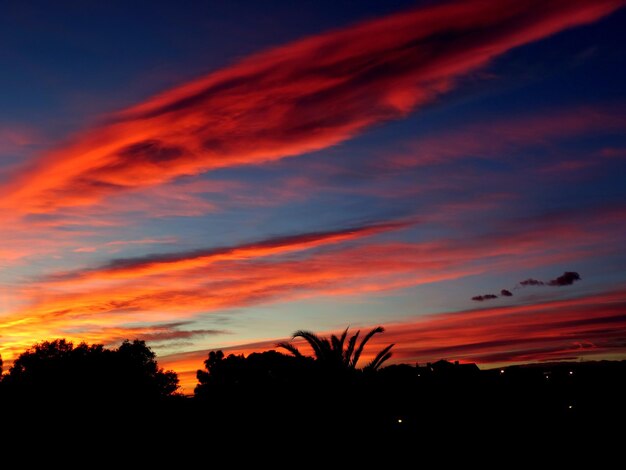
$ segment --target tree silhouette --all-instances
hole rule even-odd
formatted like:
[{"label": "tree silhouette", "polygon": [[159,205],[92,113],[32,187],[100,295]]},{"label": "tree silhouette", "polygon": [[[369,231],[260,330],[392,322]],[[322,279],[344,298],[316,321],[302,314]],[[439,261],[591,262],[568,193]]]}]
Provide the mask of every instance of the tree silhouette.
[{"label": "tree silhouette", "polygon": [[[360,334],[360,330],[347,340],[349,328],[346,328],[340,336],[332,335],[328,338],[321,337],[310,331],[300,330],[295,332],[292,339],[299,337],[304,339],[312,348],[318,364],[330,371],[346,371],[355,370],[358,362],[368,341],[376,334],[385,332],[383,326],[378,326],[367,333],[357,347],[357,342]],[[392,356],[391,349],[395,344],[391,344],[384,348],[364,367],[364,371],[375,371]],[[280,342],[275,346],[285,349],[297,357],[304,357],[298,348],[289,342]]]},{"label": "tree silhouette", "polygon": [[194,392],[196,397],[205,398],[212,395],[221,394],[231,395],[243,391],[247,394],[250,389],[257,393],[261,390],[270,391],[277,391],[282,389],[285,383],[292,383],[308,376],[312,370],[312,359],[304,357],[292,357],[273,350],[260,353],[253,353],[248,356],[230,354],[226,358],[221,350],[209,352],[208,358],[204,361],[205,370],[197,370],[198,383]]},{"label": "tree silhouette", "polygon": [[82,343],[75,347],[72,342],[62,339],[37,343],[17,358],[3,379],[4,391],[12,398],[19,401],[52,402],[96,402],[103,405],[136,402],[150,402],[171,396],[178,387],[178,378],[174,372],[164,371],[158,367],[154,353],[142,340],[124,341],[118,349],[107,349],[101,344],[89,345]]}]

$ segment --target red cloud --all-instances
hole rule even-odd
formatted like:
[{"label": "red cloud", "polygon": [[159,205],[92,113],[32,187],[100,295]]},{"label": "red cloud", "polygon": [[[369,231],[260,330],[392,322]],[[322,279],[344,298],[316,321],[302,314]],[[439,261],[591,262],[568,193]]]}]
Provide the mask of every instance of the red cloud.
[{"label": "red cloud", "polygon": [[[278,301],[283,302],[322,296],[352,295],[385,291],[458,278],[487,271],[538,266],[598,254],[581,250],[599,232],[604,246],[621,246],[623,223],[610,229],[605,223],[608,215],[598,211],[596,220],[588,216],[584,225],[554,217],[539,224],[521,221],[524,230],[518,234],[512,226],[508,232],[470,238],[414,243],[383,241],[339,247],[338,243],[349,243],[393,228],[392,224],[364,227],[361,231],[353,229],[339,233],[330,232],[283,238],[258,244],[243,245],[211,253],[188,253],[184,256],[131,260],[97,270],[67,274],[23,286],[18,291],[17,306],[0,320],[0,330],[6,350],[27,347],[34,338],[42,339],[64,335],[68,331],[81,330],[80,339],[90,339],[94,334],[100,342],[99,330],[130,323],[173,321],[231,308]],[[559,241],[557,251],[553,241],[556,235]],[[326,244],[325,250],[315,249]]]},{"label": "red cloud", "polygon": [[23,213],[45,213],[61,207],[91,204],[118,191],[156,185],[177,177],[235,165],[261,163],[328,147],[351,137],[371,125],[403,116],[451,88],[455,79],[482,66],[510,49],[545,37],[567,28],[594,21],[622,6],[624,0],[554,0],[548,3],[535,0],[464,0],[400,13],[378,20],[296,42],[249,58],[237,64],[165,93],[121,113],[102,126],[78,138],[74,142],[47,155],[13,178],[13,183],[0,193],[2,206]]},{"label": "red cloud", "polygon": [[[106,266],[90,270],[57,275],[56,278],[65,282],[80,280],[100,280],[136,277],[188,270],[226,261],[238,261],[307,250],[326,245],[335,244],[409,227],[415,223],[410,221],[391,221],[322,232],[313,232],[273,238],[236,246],[194,250],[190,252],[182,252],[154,255],[142,258],[124,259],[115,260]],[[119,243],[123,242],[111,242],[108,244]]]}]

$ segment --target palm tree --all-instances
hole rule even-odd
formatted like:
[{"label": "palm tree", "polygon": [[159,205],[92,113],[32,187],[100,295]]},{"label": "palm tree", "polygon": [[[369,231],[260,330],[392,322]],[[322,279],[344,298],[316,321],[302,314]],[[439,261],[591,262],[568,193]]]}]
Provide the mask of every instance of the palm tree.
[{"label": "palm tree", "polygon": [[[355,370],[357,364],[367,342],[376,334],[384,332],[383,326],[378,326],[367,333],[363,338],[357,347],[357,341],[360,334],[360,329],[351,337],[347,340],[347,345],[344,350],[349,328],[345,329],[340,337],[333,335],[328,338],[319,336],[309,331],[301,330],[295,332],[292,339],[299,337],[304,339],[311,347],[318,363],[330,369],[337,370]],[[394,344],[390,344],[379,352],[364,368],[364,370],[371,371],[375,371],[386,361],[393,355],[390,351]],[[303,357],[302,353],[291,342],[282,342],[276,344],[276,346],[287,350],[297,357]]]}]

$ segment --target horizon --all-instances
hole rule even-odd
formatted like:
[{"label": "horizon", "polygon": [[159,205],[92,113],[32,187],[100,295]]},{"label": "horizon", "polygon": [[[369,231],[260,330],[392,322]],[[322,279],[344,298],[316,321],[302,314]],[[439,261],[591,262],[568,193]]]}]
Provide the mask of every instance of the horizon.
[{"label": "horizon", "polygon": [[0,19],[1,50],[11,70],[0,78],[3,94],[0,121],[0,353],[6,365],[34,343],[55,338],[116,346],[125,338],[146,340],[163,366],[177,371],[186,393],[209,351],[259,352],[302,329],[324,334],[382,326],[388,331],[371,341],[373,346],[396,343],[389,364],[461,360],[487,368],[548,361],[626,360],[626,184],[626,50],[626,0],[556,0],[547,5],[530,0],[427,0],[290,2],[275,0],[263,5],[244,0],[227,4],[150,2],[79,5],[72,2],[8,2]]}]

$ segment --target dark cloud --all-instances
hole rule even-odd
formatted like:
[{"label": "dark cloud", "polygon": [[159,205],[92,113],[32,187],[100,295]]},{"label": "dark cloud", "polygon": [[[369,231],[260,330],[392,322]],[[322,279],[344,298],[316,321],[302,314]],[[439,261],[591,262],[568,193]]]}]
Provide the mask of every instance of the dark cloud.
[{"label": "dark cloud", "polygon": [[158,331],[150,332],[139,335],[139,338],[149,342],[168,342],[181,339],[187,339],[211,335],[217,335],[228,334],[229,332],[225,330],[206,329],[188,330],[173,330],[161,329]]},{"label": "dark cloud", "polygon": [[575,282],[581,280],[580,275],[576,272],[565,272],[564,274],[548,282],[548,286],[566,286],[571,285]]},{"label": "dark cloud", "polygon": [[268,252],[275,254],[301,249],[308,249],[320,246],[352,240],[409,227],[415,224],[415,220],[394,220],[370,223],[333,230],[302,233],[264,239],[249,243],[237,245],[198,249],[184,252],[162,253],[133,258],[125,258],[115,259],[102,266],[85,270],[57,274],[48,278],[52,280],[65,280],[107,273],[129,271],[147,268],[159,264],[165,264],[198,259],[205,259],[238,253],[242,255],[257,256],[261,253]]},{"label": "dark cloud", "polygon": [[[181,321],[147,326],[114,328],[106,328],[98,331],[108,338],[107,343],[109,345],[115,344],[125,339],[134,338],[140,339],[152,343],[167,343],[171,346],[185,340],[211,335],[219,335],[230,334],[230,331],[219,329],[183,329],[192,325],[192,322],[186,321]],[[132,304],[132,300],[129,304]]]},{"label": "dark cloud", "polygon": [[[576,281],[581,280],[580,275],[576,272],[565,272],[564,274],[550,281],[546,282],[531,278],[529,278],[519,283],[522,286],[542,286],[546,285],[553,286],[565,286],[573,284]],[[482,301],[494,299],[498,297],[497,295],[489,294],[471,297],[473,301]],[[504,297],[510,297],[514,295],[509,289],[502,289],[499,294]]]},{"label": "dark cloud", "polygon": [[546,282],[530,278],[520,282],[519,284],[522,286],[542,286],[546,285],[551,286],[566,286],[571,285],[575,282],[582,279],[581,278],[578,272],[564,272],[564,274],[552,280]]},{"label": "dark cloud", "polygon": [[481,295],[472,297],[472,300],[477,301],[484,301],[498,298],[498,296],[497,295],[489,294],[484,294],[486,295]]}]

